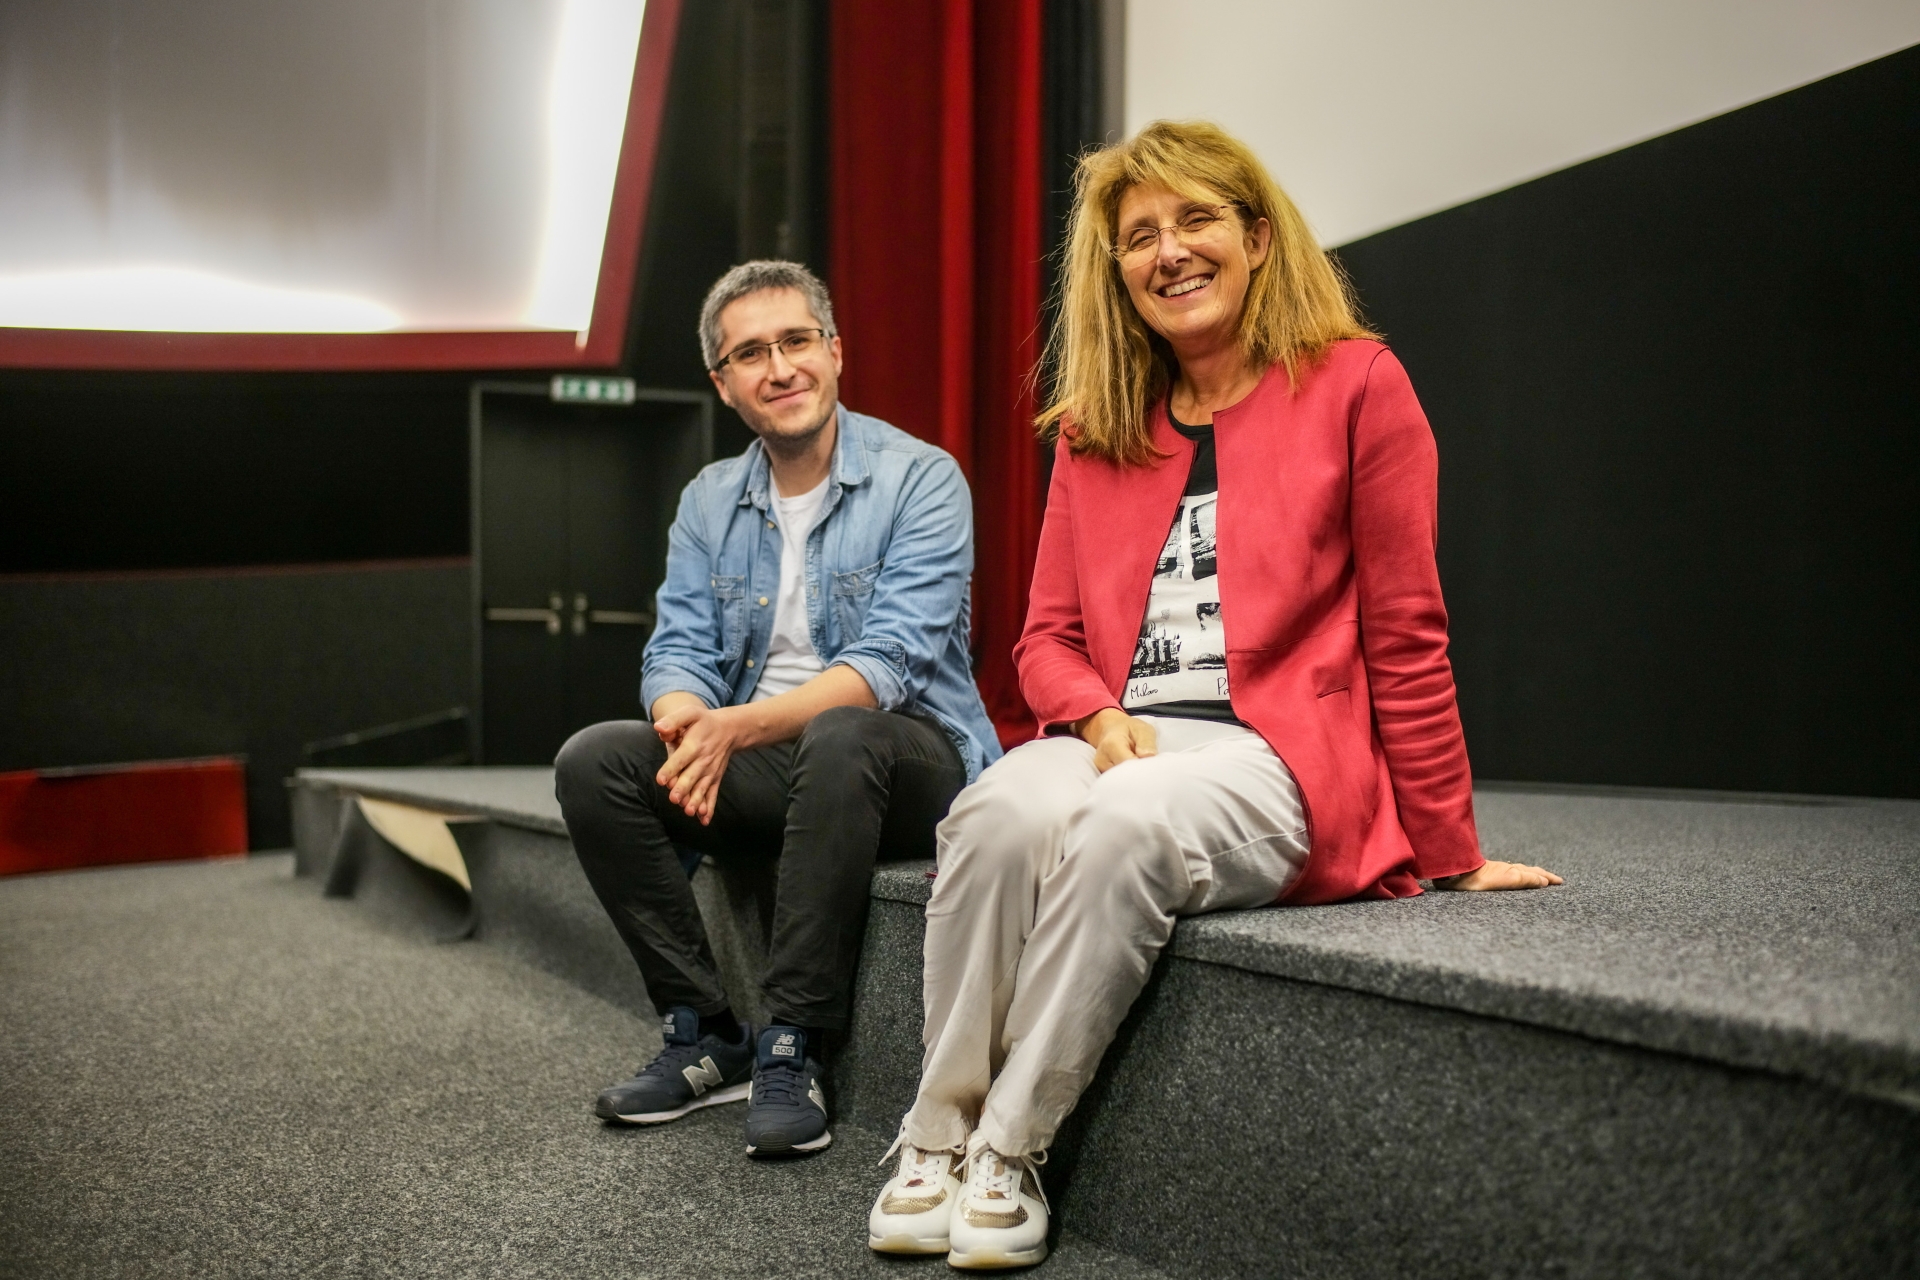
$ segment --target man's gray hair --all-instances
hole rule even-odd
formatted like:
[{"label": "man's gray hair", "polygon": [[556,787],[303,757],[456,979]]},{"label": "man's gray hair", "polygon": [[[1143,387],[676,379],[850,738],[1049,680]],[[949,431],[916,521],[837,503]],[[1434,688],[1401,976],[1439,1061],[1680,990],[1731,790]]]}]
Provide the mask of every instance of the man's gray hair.
[{"label": "man's gray hair", "polygon": [[733,267],[711,287],[702,306],[699,319],[699,337],[704,364],[711,369],[721,357],[720,345],[723,338],[719,315],[728,305],[747,295],[769,289],[793,289],[801,294],[816,319],[829,337],[837,333],[830,296],[824,283],[803,264],[782,260],[754,260]]}]

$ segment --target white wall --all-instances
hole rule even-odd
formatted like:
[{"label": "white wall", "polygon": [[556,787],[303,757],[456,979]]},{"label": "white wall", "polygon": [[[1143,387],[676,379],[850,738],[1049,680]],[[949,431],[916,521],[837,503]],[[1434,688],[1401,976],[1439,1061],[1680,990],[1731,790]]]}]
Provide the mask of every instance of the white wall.
[{"label": "white wall", "polygon": [[1352,240],[1744,105],[1920,42],[1920,2],[1902,0],[1445,0],[1127,0],[1124,108],[1129,133],[1156,118],[1212,118],[1254,146],[1330,246]]}]

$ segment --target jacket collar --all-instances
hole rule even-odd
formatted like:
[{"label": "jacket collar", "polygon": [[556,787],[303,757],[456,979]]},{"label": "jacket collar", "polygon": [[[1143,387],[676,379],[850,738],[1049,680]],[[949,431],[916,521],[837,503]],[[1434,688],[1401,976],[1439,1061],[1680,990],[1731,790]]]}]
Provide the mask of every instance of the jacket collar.
[{"label": "jacket collar", "polygon": [[[842,489],[864,483],[869,477],[868,444],[859,415],[852,414],[842,405],[836,404],[837,433],[827,505],[829,511]],[[751,505],[763,511],[771,510],[771,467],[764,445],[756,438],[748,450],[749,459],[747,481],[738,505]]]}]

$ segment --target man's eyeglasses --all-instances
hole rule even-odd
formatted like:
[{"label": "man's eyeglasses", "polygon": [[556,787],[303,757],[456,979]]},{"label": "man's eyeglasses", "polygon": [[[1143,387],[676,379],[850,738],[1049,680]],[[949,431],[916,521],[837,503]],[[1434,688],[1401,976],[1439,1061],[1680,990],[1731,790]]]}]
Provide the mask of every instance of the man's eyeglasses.
[{"label": "man's eyeglasses", "polygon": [[790,363],[795,363],[819,349],[829,336],[824,329],[814,328],[795,331],[786,335],[773,344],[758,343],[739,346],[711,367],[716,372],[730,364],[744,372],[752,372],[766,367],[771,358],[772,351],[776,346]]},{"label": "man's eyeglasses", "polygon": [[1176,223],[1158,227],[1139,227],[1132,230],[1117,244],[1110,246],[1110,251],[1115,258],[1123,261],[1157,249],[1163,234],[1171,230],[1182,244],[1190,246],[1205,235],[1215,226],[1224,220],[1231,204],[1211,207],[1196,207],[1188,210]]}]

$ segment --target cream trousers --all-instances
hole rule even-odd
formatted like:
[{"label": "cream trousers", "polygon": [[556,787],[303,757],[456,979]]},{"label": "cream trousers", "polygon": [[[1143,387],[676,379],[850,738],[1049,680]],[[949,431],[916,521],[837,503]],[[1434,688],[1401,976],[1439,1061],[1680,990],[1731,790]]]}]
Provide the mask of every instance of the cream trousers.
[{"label": "cream trousers", "polygon": [[1151,716],[1160,754],[1096,773],[1093,747],[1074,737],[1052,737],[1016,747],[959,794],[937,831],[939,871],[926,913],[924,1058],[919,1092],[906,1120],[906,1140],[926,1150],[959,1148],[976,1124],[996,1151],[1011,1156],[1044,1151],[1081,1095],[1181,915],[1272,904],[1306,863],[1307,837],[1303,805],[1291,773],[1257,733],[1230,724]]}]

